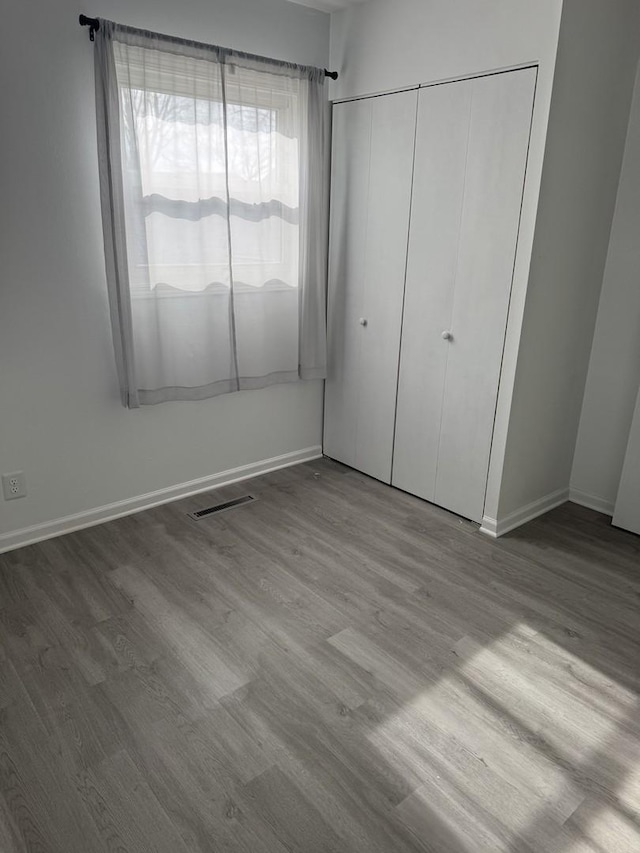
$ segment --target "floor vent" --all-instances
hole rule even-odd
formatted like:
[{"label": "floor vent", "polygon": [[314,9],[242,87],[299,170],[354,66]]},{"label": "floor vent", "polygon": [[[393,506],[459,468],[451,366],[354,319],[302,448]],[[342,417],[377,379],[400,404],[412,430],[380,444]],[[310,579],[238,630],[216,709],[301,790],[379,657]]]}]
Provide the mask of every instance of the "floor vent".
[{"label": "floor vent", "polygon": [[254,501],[257,499],[251,495],[246,495],[241,497],[231,500],[225,502],[217,505],[193,512],[188,513],[188,516],[196,520],[208,517],[213,514],[228,510]]}]

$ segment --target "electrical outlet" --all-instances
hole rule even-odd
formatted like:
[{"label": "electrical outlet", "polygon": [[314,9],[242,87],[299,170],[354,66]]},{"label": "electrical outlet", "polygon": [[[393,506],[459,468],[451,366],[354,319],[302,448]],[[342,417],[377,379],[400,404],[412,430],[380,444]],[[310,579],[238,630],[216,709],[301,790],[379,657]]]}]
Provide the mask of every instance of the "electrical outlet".
[{"label": "electrical outlet", "polygon": [[2,485],[5,500],[12,500],[27,496],[27,490],[24,472],[21,471],[2,475]]}]

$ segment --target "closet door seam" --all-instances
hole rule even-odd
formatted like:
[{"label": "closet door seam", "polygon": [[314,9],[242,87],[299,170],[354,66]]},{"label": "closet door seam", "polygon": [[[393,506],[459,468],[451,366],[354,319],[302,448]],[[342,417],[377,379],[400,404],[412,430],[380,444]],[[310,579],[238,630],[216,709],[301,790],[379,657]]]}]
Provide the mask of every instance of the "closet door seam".
[{"label": "closet door seam", "polygon": [[398,399],[402,358],[402,347],[404,323],[404,317],[406,298],[406,289],[409,258],[410,240],[413,211],[414,188],[419,110],[419,90],[417,90],[416,100],[413,153],[411,180],[411,191],[409,203],[409,225],[407,233],[404,275],[403,297],[402,304],[397,372],[394,415],[394,422],[392,444],[390,483],[393,483],[398,406]]}]

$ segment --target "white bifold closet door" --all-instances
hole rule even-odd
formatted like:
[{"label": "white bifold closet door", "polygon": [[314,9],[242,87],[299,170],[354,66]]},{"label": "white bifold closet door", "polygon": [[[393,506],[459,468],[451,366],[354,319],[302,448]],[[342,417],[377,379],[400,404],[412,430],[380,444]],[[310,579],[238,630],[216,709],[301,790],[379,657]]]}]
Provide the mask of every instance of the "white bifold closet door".
[{"label": "white bifold closet door", "polygon": [[324,453],[387,483],[391,477],[395,410],[414,149],[417,90],[334,105],[333,118],[332,188],[328,307],[329,364],[325,395]]},{"label": "white bifold closet door", "polygon": [[399,376],[392,484],[478,522],[482,518],[496,405],[519,224],[536,78],[535,69],[525,69],[420,89],[412,203]]}]

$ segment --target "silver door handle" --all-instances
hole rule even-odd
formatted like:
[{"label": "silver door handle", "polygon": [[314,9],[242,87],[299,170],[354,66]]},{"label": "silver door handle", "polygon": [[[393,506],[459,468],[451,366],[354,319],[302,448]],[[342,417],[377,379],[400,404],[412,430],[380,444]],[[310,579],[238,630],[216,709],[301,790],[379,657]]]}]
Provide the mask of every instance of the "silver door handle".
[{"label": "silver door handle", "polygon": [[359,320],[359,324],[364,327],[365,327],[368,325],[368,321],[366,318],[362,317]]},{"label": "silver door handle", "polygon": [[453,340],[453,334],[449,331],[443,331],[442,333],[442,337],[444,340],[451,341]]}]

